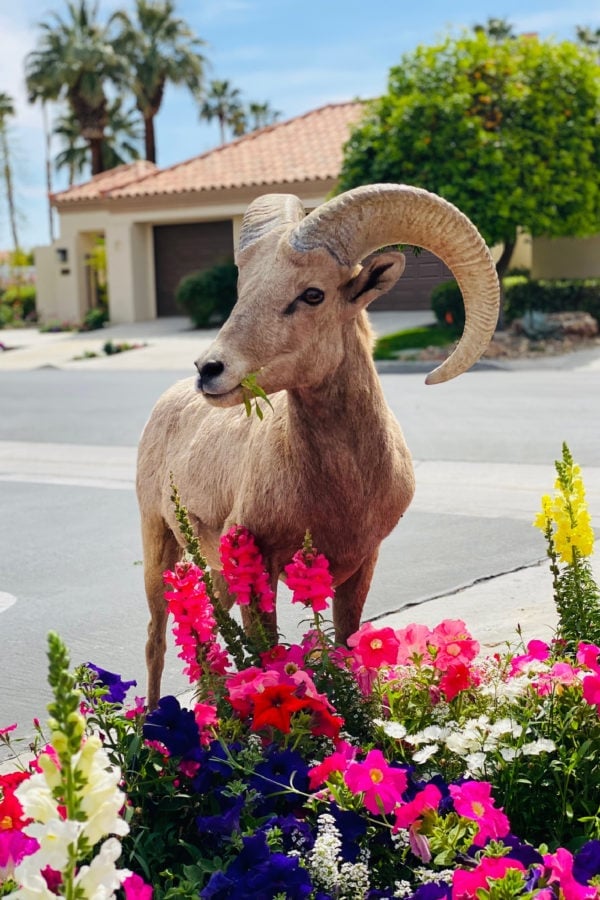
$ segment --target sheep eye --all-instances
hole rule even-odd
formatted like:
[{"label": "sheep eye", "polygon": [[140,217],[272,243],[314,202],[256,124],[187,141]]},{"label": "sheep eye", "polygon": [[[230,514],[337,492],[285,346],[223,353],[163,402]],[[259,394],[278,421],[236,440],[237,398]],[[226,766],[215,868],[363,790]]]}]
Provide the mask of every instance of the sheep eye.
[{"label": "sheep eye", "polygon": [[324,301],[324,292],[320,289],[312,287],[308,287],[302,294],[300,294],[298,299],[311,305],[317,305]]}]

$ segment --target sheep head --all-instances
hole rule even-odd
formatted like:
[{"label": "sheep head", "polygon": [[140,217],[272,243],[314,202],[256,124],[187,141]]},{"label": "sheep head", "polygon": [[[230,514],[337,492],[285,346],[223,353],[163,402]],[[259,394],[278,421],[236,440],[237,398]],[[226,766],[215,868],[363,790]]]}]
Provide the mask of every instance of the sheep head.
[{"label": "sheep head", "polygon": [[361,267],[360,261],[377,249],[400,243],[414,244],[431,250],[447,264],[462,289],[465,306],[465,330],[452,355],[427,378],[428,384],[448,380],[468,369],[481,355],[495,331],[499,306],[499,288],[495,268],[487,247],[471,222],[447,201],[422,189],[393,184],[358,187],[324,204],[306,217],[299,199],[291,195],[267,195],[252,202],[244,217],[236,259],[239,269],[238,302],[213,344],[197,361],[199,389],[212,405],[229,406],[242,402],[241,380],[251,373],[257,373],[258,384],[268,393],[290,388],[299,389],[320,384],[336,370],[344,353],[343,328],[378,296],[390,290],[404,269],[404,255],[395,251],[382,252]]}]

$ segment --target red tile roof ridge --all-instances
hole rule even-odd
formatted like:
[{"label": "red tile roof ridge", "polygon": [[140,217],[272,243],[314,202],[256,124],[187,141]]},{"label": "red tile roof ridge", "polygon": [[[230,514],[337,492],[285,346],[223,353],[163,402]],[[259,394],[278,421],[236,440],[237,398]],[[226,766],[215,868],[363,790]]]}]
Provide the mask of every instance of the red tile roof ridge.
[{"label": "red tile roof ridge", "polygon": [[[59,198],[63,201],[69,201],[69,194],[75,194],[92,185],[96,187],[101,195],[106,192],[101,187],[103,182],[112,182],[119,179],[129,171],[132,177],[120,183],[118,187],[124,187],[131,183],[145,178],[157,173],[160,169],[153,163],[147,160],[137,159],[96,174],[86,181],[79,184],[73,184],[63,190],[51,192],[50,196],[52,200]],[[141,170],[145,174],[138,174]]]}]

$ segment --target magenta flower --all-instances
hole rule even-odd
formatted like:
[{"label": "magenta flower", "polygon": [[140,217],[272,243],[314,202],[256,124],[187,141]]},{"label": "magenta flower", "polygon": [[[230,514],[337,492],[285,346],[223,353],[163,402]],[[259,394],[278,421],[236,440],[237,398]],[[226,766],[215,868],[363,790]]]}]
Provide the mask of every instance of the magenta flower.
[{"label": "magenta flower", "polygon": [[432,784],[427,784],[423,790],[419,791],[412,800],[397,807],[395,811],[395,823],[392,831],[396,832],[402,828],[409,828],[419,821],[427,811],[437,809],[442,798],[441,790]]},{"label": "magenta flower", "polygon": [[364,797],[363,801],[366,808],[375,815],[392,812],[397,805],[401,802],[402,796],[407,786],[407,779],[406,770],[389,766],[382,752],[377,749],[372,749],[367,755],[363,762],[354,762],[349,765],[344,774],[345,783],[351,791],[356,794],[363,793]]},{"label": "magenta flower", "polygon": [[597,645],[588,643],[581,642],[578,646],[577,654],[576,658],[578,663],[595,672],[600,675],[600,664],[598,660],[600,653],[600,649]]},{"label": "magenta flower", "polygon": [[510,829],[510,824],[507,817],[501,809],[497,809],[491,796],[491,786],[490,782],[467,781],[457,785],[450,785],[449,790],[453,800],[455,809],[459,815],[472,820],[478,824],[478,830],[472,842],[477,846],[483,846],[488,839],[498,840],[507,835]]},{"label": "magenta flower", "polygon": [[34,853],[38,850],[39,846],[38,841],[34,838],[28,837],[22,830],[16,829],[4,830],[0,823],[0,885],[5,881],[13,877],[15,868],[25,857]]},{"label": "magenta flower", "polygon": [[527,653],[512,657],[509,672],[511,677],[523,671],[529,663],[536,661],[545,661],[549,658],[550,652],[548,644],[540,640],[530,640],[526,647]]},{"label": "magenta flower", "polygon": [[152,900],[153,894],[153,890],[151,886],[145,883],[139,875],[132,873],[123,881],[123,887],[125,895],[125,900]]},{"label": "magenta flower", "polygon": [[593,900],[599,896],[597,887],[583,885],[574,878],[573,871],[573,856],[569,851],[559,847],[555,854],[545,854],[544,859],[545,866],[551,871],[548,880],[548,884],[558,884],[560,888],[560,896],[567,900]]},{"label": "magenta flower", "polygon": [[319,554],[315,548],[305,548],[296,552],[291,563],[285,567],[287,585],[293,593],[292,602],[301,603],[307,607],[311,607],[314,612],[319,612],[327,609],[334,593],[332,576],[329,570],[329,562],[323,554]]},{"label": "magenta flower", "polygon": [[262,556],[250,531],[242,526],[234,525],[221,537],[219,552],[222,565],[222,574],[226,581],[230,592],[235,596],[238,605],[249,605],[252,599],[256,600],[260,611],[273,613],[275,596],[270,583],[270,578],[265,569]]},{"label": "magenta flower", "polygon": [[359,630],[348,639],[348,645],[354,649],[353,655],[357,664],[368,669],[379,669],[384,666],[391,666],[397,664],[399,646],[399,642],[395,632],[392,628],[388,627],[377,629],[368,621],[362,625]]},{"label": "magenta flower", "polygon": [[435,668],[444,672],[451,663],[461,662],[467,664],[475,658],[479,651],[479,643],[472,638],[463,620],[447,620],[443,621],[433,629],[428,643],[433,652]]},{"label": "magenta flower", "polygon": [[490,880],[502,880],[509,869],[516,869],[524,872],[524,866],[520,861],[506,857],[483,857],[475,870],[458,869],[454,871],[452,886],[452,900],[471,900],[478,896],[479,889],[490,890]]},{"label": "magenta flower", "polygon": [[600,675],[593,673],[586,676],[583,680],[582,687],[584,700],[590,705],[595,706],[600,713]]},{"label": "magenta flower", "polygon": [[176,563],[174,571],[163,572],[163,579],[171,589],[164,592],[168,607],[175,621],[173,631],[176,643],[180,649],[178,655],[186,664],[184,672],[191,682],[197,682],[203,673],[203,663],[210,667],[212,657],[210,651],[215,646],[216,624],[212,603],[207,592],[202,570],[192,562]]}]

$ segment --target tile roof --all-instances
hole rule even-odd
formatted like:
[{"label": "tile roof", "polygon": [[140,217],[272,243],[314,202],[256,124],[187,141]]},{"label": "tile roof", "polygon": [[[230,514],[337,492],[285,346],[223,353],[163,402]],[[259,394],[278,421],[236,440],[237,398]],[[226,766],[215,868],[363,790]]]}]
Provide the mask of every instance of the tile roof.
[{"label": "tile roof", "polygon": [[159,170],[155,164],[145,160],[139,160],[131,163],[122,165],[94,176],[86,183],[73,186],[61,192],[56,192],[51,195],[53,201],[61,204],[87,200],[95,200],[107,195],[115,188],[121,188]]},{"label": "tile roof", "polygon": [[177,195],[212,190],[336,179],[341,168],[343,145],[349,136],[351,127],[359,121],[364,110],[363,101],[327,105],[287,121],[266,127],[186,161],[162,170],[153,169],[128,178],[124,174],[122,183],[117,180],[117,170],[97,176],[86,184],[54,196],[58,204],[81,200],[141,198],[162,195]]}]

